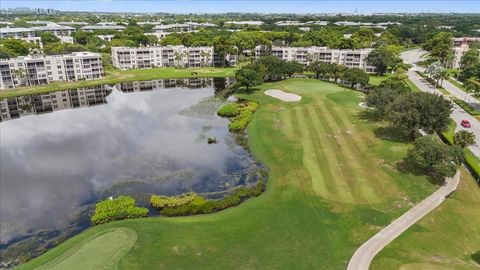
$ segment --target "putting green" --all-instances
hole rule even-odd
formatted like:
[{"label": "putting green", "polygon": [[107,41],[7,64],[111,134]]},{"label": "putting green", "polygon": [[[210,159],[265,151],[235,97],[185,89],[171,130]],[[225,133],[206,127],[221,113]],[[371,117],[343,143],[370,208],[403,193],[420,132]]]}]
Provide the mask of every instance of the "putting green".
[{"label": "putting green", "polygon": [[114,228],[95,235],[68,251],[57,259],[37,269],[48,269],[52,270],[71,269],[82,270],[99,269],[113,269],[121,258],[130,250],[137,240],[137,235],[135,231],[125,228]]}]

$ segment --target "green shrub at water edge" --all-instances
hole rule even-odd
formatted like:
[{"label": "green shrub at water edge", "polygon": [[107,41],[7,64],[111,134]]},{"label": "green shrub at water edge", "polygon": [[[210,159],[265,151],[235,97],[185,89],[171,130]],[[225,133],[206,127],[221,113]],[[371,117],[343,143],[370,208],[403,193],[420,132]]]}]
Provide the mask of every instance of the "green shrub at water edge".
[{"label": "green shrub at water edge", "polygon": [[188,192],[190,193],[186,193],[179,196],[175,196],[167,197],[169,196],[152,195],[150,199],[150,203],[153,207],[157,209],[161,209],[167,207],[174,208],[183,206],[190,203],[196,199],[197,195],[197,194],[193,192]]},{"label": "green shrub at water edge", "polygon": [[233,117],[237,116],[240,112],[240,107],[239,103],[230,103],[221,107],[217,112],[218,115],[222,117]]},{"label": "green shrub at water edge", "polygon": [[237,188],[230,194],[219,200],[214,200],[206,199],[202,196],[198,196],[190,202],[176,207],[165,207],[161,209],[160,214],[163,216],[182,216],[198,214],[206,214],[216,212],[239,204],[243,201],[249,198],[259,196],[263,192],[264,188],[264,184],[262,181],[258,181],[256,185],[252,187],[241,187]]},{"label": "green shrub at water edge", "polygon": [[126,196],[121,196],[117,198],[112,200],[108,199],[100,202],[96,204],[95,211],[91,218],[91,222],[96,225],[106,223],[111,221],[124,219],[146,217],[148,216],[148,209],[143,207],[137,207],[133,198]]}]

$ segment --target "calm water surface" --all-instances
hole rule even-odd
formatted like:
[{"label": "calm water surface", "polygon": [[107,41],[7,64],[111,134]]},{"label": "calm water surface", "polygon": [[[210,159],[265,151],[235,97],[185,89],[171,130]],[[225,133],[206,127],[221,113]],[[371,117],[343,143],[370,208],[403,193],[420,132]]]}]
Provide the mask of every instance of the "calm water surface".
[{"label": "calm water surface", "polygon": [[[192,190],[200,193],[224,191],[234,186],[255,180],[258,165],[250,154],[235,142],[234,136],[227,131],[228,120],[217,117],[215,111],[226,101],[214,94],[224,88],[225,80],[201,79],[195,80],[137,82],[57,92],[48,94],[2,100],[2,121],[0,125],[0,208],[1,242],[4,249],[17,241],[42,236],[42,240],[56,237],[75,228],[85,228],[94,202],[105,197],[126,194],[135,196],[141,202],[145,203],[151,193],[176,194]],[[211,136],[218,138],[218,144],[208,144],[206,139]]]}]

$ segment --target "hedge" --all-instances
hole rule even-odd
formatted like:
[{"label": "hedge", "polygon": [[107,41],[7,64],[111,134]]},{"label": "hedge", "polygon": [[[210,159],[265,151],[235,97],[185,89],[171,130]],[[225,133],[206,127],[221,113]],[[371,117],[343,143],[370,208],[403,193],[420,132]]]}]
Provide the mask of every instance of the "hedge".
[{"label": "hedge", "polygon": [[253,114],[257,109],[259,105],[255,102],[237,102],[235,103],[231,103],[223,106],[218,110],[217,114],[220,116],[229,118],[231,122],[229,125],[229,130],[232,132],[238,132],[244,130],[251,120],[253,116]]},{"label": "hedge", "polygon": [[146,217],[148,216],[148,209],[143,207],[137,207],[133,198],[126,196],[121,196],[117,198],[112,200],[108,199],[100,202],[96,204],[95,211],[91,218],[91,222],[96,225],[106,223],[111,221],[124,219]]},{"label": "hedge", "polygon": [[[476,180],[476,181],[480,183],[480,159],[473,154],[468,148],[464,148],[464,158],[465,166],[468,168],[472,175]],[[446,143],[453,145],[454,143],[454,137],[456,125],[456,123],[452,121],[451,122],[447,131],[440,133],[439,134],[440,138]]]},{"label": "hedge", "polygon": [[477,110],[472,106],[466,102],[462,100],[458,99],[453,99],[454,102],[461,107],[468,113],[473,116],[480,115],[480,111]]},{"label": "hedge", "polygon": [[196,196],[193,200],[188,203],[173,207],[167,206],[160,208],[151,205],[158,210],[160,210],[160,214],[163,216],[182,216],[198,214],[206,214],[216,212],[239,204],[243,201],[249,198],[259,196],[264,190],[264,183],[259,180],[255,186],[247,187],[240,187],[235,189],[228,195],[221,199],[217,200],[207,199],[201,196]]}]

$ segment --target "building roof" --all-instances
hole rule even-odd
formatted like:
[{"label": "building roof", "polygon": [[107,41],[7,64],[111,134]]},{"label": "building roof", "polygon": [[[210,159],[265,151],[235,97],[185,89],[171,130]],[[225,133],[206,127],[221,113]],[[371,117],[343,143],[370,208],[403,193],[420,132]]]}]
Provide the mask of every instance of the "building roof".
[{"label": "building roof", "polygon": [[0,33],[8,33],[25,32],[30,32],[35,31],[31,28],[19,27],[15,27],[9,28],[11,27],[7,27],[3,28],[0,28]]},{"label": "building roof", "polygon": [[124,30],[126,27],[118,25],[90,25],[82,27],[83,30]]},{"label": "building roof", "polygon": [[163,30],[170,29],[174,28],[181,27],[193,28],[193,26],[189,24],[167,24],[165,25],[157,25],[152,29],[157,30]]},{"label": "building roof", "polygon": [[61,30],[76,30],[75,28],[68,26],[54,24],[50,24],[45,26],[32,27],[33,31],[44,31]]},{"label": "building roof", "polygon": [[226,24],[243,25],[262,25],[265,23],[262,21],[253,21],[249,20],[251,21],[228,21],[224,23]]},{"label": "building roof", "polygon": [[59,25],[88,25],[88,23],[86,22],[69,21],[61,21],[63,22],[58,22]]}]

